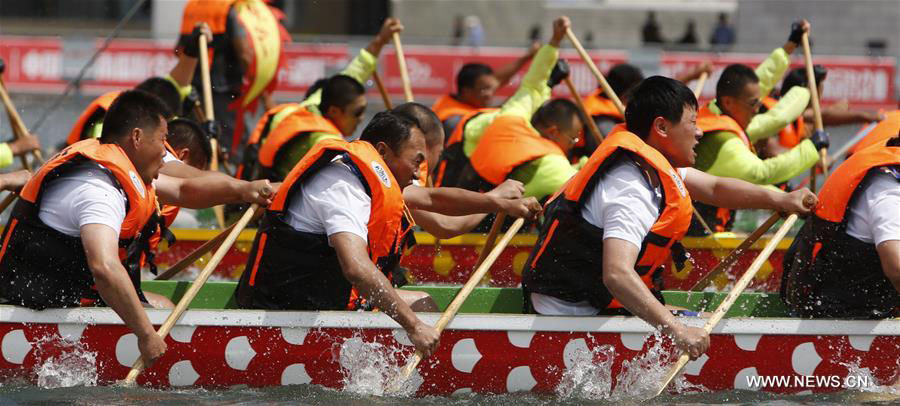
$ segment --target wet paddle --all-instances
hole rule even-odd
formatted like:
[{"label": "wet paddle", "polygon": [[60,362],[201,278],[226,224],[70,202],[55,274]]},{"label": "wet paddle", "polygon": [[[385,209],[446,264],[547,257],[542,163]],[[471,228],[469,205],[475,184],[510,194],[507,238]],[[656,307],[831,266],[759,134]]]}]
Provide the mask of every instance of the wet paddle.
[{"label": "wet paddle", "polygon": [[703,72],[699,77],[695,88],[694,91],[695,98],[699,99],[701,95],[706,82],[709,76],[707,72]]},{"label": "wet paddle", "polygon": [[[765,247],[756,258],[749,268],[735,284],[734,288],[728,294],[709,319],[703,329],[710,334],[712,331],[721,320],[744,290],[754,278],[762,266],[799,217],[795,214],[791,214],[785,221]],[[671,367],[659,388],[655,396],[659,396],[688,362],[690,357],[687,354],[682,352],[677,362]]]},{"label": "wet paddle", "polygon": [[395,32],[392,37],[395,48],[400,73],[406,102],[410,102],[414,101],[410,80],[399,34]]},{"label": "wet paddle", "polygon": [[[224,241],[185,293],[171,313],[157,332],[159,336],[165,338],[174,326],[177,321],[184,313],[189,305],[233,244],[242,230],[244,229],[260,206],[254,203],[242,216],[228,234]],[[144,367],[143,359],[139,356],[123,382],[124,385],[133,385],[139,374]]]},{"label": "wet paddle", "polygon": [[597,143],[597,146],[603,142],[603,138],[597,126],[592,117],[585,108],[583,100],[577,90],[570,77],[566,77],[564,80],[572,96],[582,113],[586,121],[586,124],[591,134]]},{"label": "wet paddle", "polygon": [[372,77],[381,96],[386,109],[389,110],[393,108],[393,106],[389,95],[386,90],[382,81],[376,69],[372,74]]},{"label": "wet paddle", "polygon": [[[5,62],[0,58],[0,96],[10,120],[10,127],[12,128],[15,139],[19,139],[30,134],[18,113],[9,95],[2,79],[2,75],[5,70]],[[31,171],[33,167],[28,160],[27,153],[19,156],[24,169]],[[35,150],[30,152],[34,157],[38,163],[43,161],[41,150]]]},{"label": "wet paddle", "polygon": [[[439,335],[455,316],[462,305],[484,276],[514,236],[524,224],[524,218],[519,218],[512,225],[494,249],[492,250],[483,263],[477,267],[466,283],[457,294],[434,326]],[[399,385],[407,381],[423,358],[421,352],[417,351],[406,365],[400,375],[400,379],[394,382]],[[397,387],[395,386],[390,392],[396,392]]]},{"label": "wet paddle", "polygon": [[492,250],[496,241],[497,236],[506,218],[506,212],[499,212],[496,216],[487,236],[476,263],[476,268],[482,264]]},{"label": "wet paddle", "polygon": [[624,114],[625,107],[619,98],[615,93],[603,75],[599,70],[587,52],[572,31],[569,28],[566,33],[567,37],[589,68],[603,89],[604,92],[610,100],[612,100],[618,111]]},{"label": "wet paddle", "polygon": [[[811,94],[811,98],[814,115],[814,120],[815,130],[820,131],[824,129],[821,113],[819,98],[810,49],[808,33],[804,33],[802,37],[802,44],[804,53],[805,65],[807,77],[807,86]],[[822,148],[819,152],[821,165],[823,170],[823,177],[828,177],[828,156],[826,148]],[[811,177],[810,188],[814,193],[816,190],[816,166],[811,167]]]},{"label": "wet paddle", "polygon": [[[207,39],[205,35],[200,35],[199,42],[201,77],[202,83],[204,111],[206,120],[211,121],[215,119],[214,113],[209,65],[209,57],[207,45]],[[210,142],[212,153],[210,164],[210,171],[218,171],[219,167],[218,162],[218,155],[219,149],[216,137],[210,137]],[[222,206],[214,206],[213,210],[220,229],[225,229],[224,210]]]},{"label": "wet paddle", "polygon": [[777,222],[781,217],[780,213],[775,213],[761,225],[736,248],[726,257],[719,262],[709,273],[698,281],[691,289],[691,291],[702,291],[715,279],[720,275],[727,271],[740,257],[748,249]]}]

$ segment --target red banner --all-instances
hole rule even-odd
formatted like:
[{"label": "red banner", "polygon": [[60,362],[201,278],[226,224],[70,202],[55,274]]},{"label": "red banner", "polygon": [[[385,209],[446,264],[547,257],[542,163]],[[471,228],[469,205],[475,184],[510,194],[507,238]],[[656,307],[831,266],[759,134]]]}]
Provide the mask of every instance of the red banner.
[{"label": "red banner", "polygon": [[[0,55],[6,63],[5,83],[13,90],[31,92],[59,92],[84,64],[100,44],[99,40],[92,46],[66,43],[58,37],[23,37],[1,36],[0,41]],[[828,78],[824,85],[823,101],[825,105],[845,99],[857,108],[896,108],[894,84],[897,63],[891,58],[816,56],[814,61],[828,68]],[[525,51],[520,48],[483,48],[406,46],[405,52],[414,95],[417,99],[428,101],[455,90],[455,75],[466,62],[482,62],[497,69],[516,60]],[[175,63],[171,43],[148,40],[114,40],[82,81],[82,91],[91,94],[133,86],[147,77],[165,75]],[[339,72],[351,57],[349,47],[342,44],[315,45],[294,43],[284,48],[285,68],[279,71],[279,97],[299,98],[315,80]],[[766,54],[723,54],[663,52],[660,61],[662,74],[671,75],[705,61],[712,61],[716,69],[704,88],[703,98],[712,98],[719,73],[727,64],[740,63],[755,66],[766,58]],[[393,48],[388,46],[380,58],[380,70],[387,88],[396,100],[402,99],[402,87]],[[587,93],[598,86],[587,67],[573,50],[562,50],[562,57],[570,62],[573,80],[580,92]],[[623,50],[591,51],[592,57],[602,72],[606,72],[612,65],[626,61],[629,54]],[[524,68],[496,95],[501,99],[512,95],[524,72]],[[564,85],[554,89],[559,96],[569,94]],[[802,67],[802,59],[795,57],[791,67]]]},{"label": "red banner", "polygon": [[[854,108],[896,108],[896,101],[894,97],[894,80],[896,72],[896,66],[894,58],[847,57],[843,56],[814,56],[814,62],[827,68],[828,74],[823,86],[822,103],[826,105],[846,99]],[[666,52],[661,55],[661,73],[669,77],[706,61],[713,62],[714,71],[705,85],[701,97],[708,100],[714,97],[716,83],[722,71],[728,65],[738,63],[755,67],[768,57],[764,54],[721,54]],[[792,57],[790,69],[805,67],[802,55]]]}]

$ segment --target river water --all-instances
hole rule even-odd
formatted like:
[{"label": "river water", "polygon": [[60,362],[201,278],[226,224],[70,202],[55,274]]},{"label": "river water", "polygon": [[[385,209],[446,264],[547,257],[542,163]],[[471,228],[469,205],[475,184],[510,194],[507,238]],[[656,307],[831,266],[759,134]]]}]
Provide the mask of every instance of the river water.
[{"label": "river water", "polygon": [[592,404],[749,404],[794,405],[827,404],[898,404],[900,396],[849,391],[825,394],[803,395],[780,395],[742,390],[676,395],[664,395],[652,400],[643,402],[623,400],[603,402],[574,398],[564,398],[548,395],[520,394],[486,395],[467,394],[447,397],[403,398],[368,396],[337,391],[313,385],[301,385],[260,389],[207,390],[199,389],[161,390],[140,388],[98,387],[83,387],[52,389],[43,389],[33,386],[5,385],[0,388],[0,404],[23,404],[126,405],[144,404],[201,405],[227,404],[234,405],[286,405],[290,404],[325,405],[438,405],[442,406],[471,404],[486,405],[513,405],[517,406],[554,404],[569,405]]}]

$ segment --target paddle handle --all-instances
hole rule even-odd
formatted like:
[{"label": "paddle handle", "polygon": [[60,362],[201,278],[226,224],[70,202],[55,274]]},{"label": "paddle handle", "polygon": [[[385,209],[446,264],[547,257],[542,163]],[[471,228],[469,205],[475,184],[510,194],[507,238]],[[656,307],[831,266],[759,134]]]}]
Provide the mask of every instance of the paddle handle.
[{"label": "paddle handle", "polygon": [[584,61],[600,84],[605,94],[614,104],[619,112],[624,115],[625,107],[619,98],[604,77],[580,42],[571,30],[572,29],[567,29],[566,35]]},{"label": "paddle handle", "polygon": [[199,247],[178,262],[156,277],[155,280],[168,280],[190,266],[208,252],[220,246],[230,232],[236,225],[236,223],[229,226],[213,238],[205,242]]},{"label": "paddle handle", "polygon": [[395,32],[392,36],[393,42],[395,49],[405,97],[405,102],[410,102],[414,101],[410,80],[399,34]]},{"label": "paddle handle", "polygon": [[506,212],[498,212],[486,238],[475,266],[477,268],[484,262],[488,255],[492,251],[498,235],[506,218]]},{"label": "paddle handle", "polygon": [[[10,120],[10,125],[13,130],[14,139],[19,139],[29,134],[25,125],[14,106],[5,86],[5,85],[0,77],[0,98],[1,98]],[[31,164],[28,160],[26,155],[21,155],[20,158],[24,169],[31,171],[33,169]],[[33,155],[39,162],[43,160],[40,150],[35,150],[31,152]]]},{"label": "paddle handle", "polygon": [[386,109],[389,110],[393,108],[393,106],[389,95],[380,77],[379,73],[375,70],[372,75],[372,77],[381,96]]},{"label": "paddle handle", "polygon": [[582,98],[576,88],[570,77],[567,76],[564,80],[571,94],[577,105],[583,114],[583,116],[590,133],[599,146],[603,141],[603,137],[592,117],[586,109]]},{"label": "paddle handle", "polygon": [[695,98],[699,99],[701,95],[706,82],[709,76],[707,72],[703,72],[699,77],[695,88],[694,91]]},{"label": "paddle handle", "polygon": [[0,200],[0,214],[2,214],[18,197],[19,196],[15,193],[10,192],[1,202]]},{"label": "paddle handle", "polygon": [[[723,301],[714,312],[705,325],[703,329],[709,334],[722,319],[740,295],[754,278],[760,269],[799,217],[795,214],[791,214],[782,225],[753,262],[750,267],[735,284],[734,288],[731,290]],[[669,370],[656,395],[658,396],[671,382],[674,378],[689,361],[689,356],[682,352],[678,360],[673,367]]]},{"label": "paddle handle", "polygon": [[[804,33],[802,37],[802,44],[804,55],[807,80],[808,84],[807,87],[811,94],[811,99],[814,116],[814,125],[816,130],[823,130],[824,126],[822,118],[817,85],[815,78],[808,33]],[[827,162],[828,156],[826,148],[822,148],[819,152],[824,177],[828,177],[828,169]],[[815,166],[811,170],[811,189],[814,193],[816,189],[816,170]]]},{"label": "paddle handle", "polygon": [[713,238],[715,238],[715,233],[711,228],[703,217],[699,212],[696,207],[692,207],[694,217],[695,217],[707,233]]},{"label": "paddle handle", "polygon": [[[205,35],[199,36],[199,51],[204,110],[206,120],[210,121],[215,120],[209,65],[209,58],[207,40]],[[210,171],[218,171],[219,167],[218,157],[219,151],[218,143],[216,137],[210,137],[210,144],[212,153],[211,157],[210,166]],[[222,206],[214,206],[213,209],[219,228],[225,228],[224,210]]]},{"label": "paddle handle", "polygon": [[[210,260],[185,293],[171,313],[157,332],[159,336],[165,338],[174,326],[177,321],[183,314],[193,299],[197,294],[226,254],[237,238],[240,233],[246,226],[259,208],[259,204],[253,204],[243,215],[236,224],[236,225],[228,234],[225,240]],[[126,384],[133,384],[143,367],[143,358],[139,356],[132,368],[129,372],[124,382]]]},{"label": "paddle handle", "polygon": [[697,282],[691,289],[691,291],[702,291],[713,280],[719,275],[723,273],[734,264],[747,249],[748,249],[777,222],[782,216],[778,213],[774,213],[736,248],[725,258],[720,261],[708,274]]},{"label": "paddle handle", "polygon": [[[524,224],[524,218],[519,218],[512,225],[497,245],[491,251],[483,263],[477,267],[466,283],[457,294],[434,326],[438,333],[441,333],[458,312],[462,305],[484,276],[514,236]],[[404,368],[399,382],[405,382],[411,375],[423,358],[422,353],[417,350],[411,359]]]}]

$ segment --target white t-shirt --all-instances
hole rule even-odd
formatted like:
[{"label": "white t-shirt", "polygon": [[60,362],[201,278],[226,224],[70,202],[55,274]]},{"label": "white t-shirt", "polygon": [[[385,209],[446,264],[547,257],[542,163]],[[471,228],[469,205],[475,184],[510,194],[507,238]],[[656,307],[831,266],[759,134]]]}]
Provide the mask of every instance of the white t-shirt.
[{"label": "white t-shirt", "polygon": [[287,223],[296,230],[306,232],[330,236],[340,232],[350,232],[368,241],[368,224],[371,208],[371,198],[366,192],[363,184],[351,168],[337,158],[333,162],[321,169],[310,178],[305,180],[300,186],[300,191],[289,204],[287,212]]},{"label": "white t-shirt", "polygon": [[[637,164],[628,158],[612,165],[603,177],[599,179],[592,194],[582,209],[581,216],[588,222],[604,231],[603,239],[616,238],[627,241],[639,249],[644,239],[659,216],[662,199],[661,187],[652,187]],[[536,293],[531,294],[532,305],[537,312],[544,315],[595,315],[600,310],[595,308],[585,301],[575,303]],[[685,168],[678,168],[678,174],[684,179],[687,173]]]},{"label": "white t-shirt", "polygon": [[126,215],[126,197],[120,189],[116,187],[106,169],[94,166],[86,166],[81,168],[77,168],[48,183],[45,187],[39,209],[39,219],[51,228],[69,236],[80,237],[80,227],[89,224],[101,224],[109,226],[118,235]]},{"label": "white t-shirt", "polygon": [[900,182],[890,174],[879,172],[873,178],[861,195],[853,202],[848,213],[847,234],[864,242],[877,245],[885,241],[894,240],[900,240]]},{"label": "white t-shirt", "polygon": [[163,158],[163,163],[167,163],[172,161],[183,162],[173,154],[167,149],[166,148],[165,155]]}]

